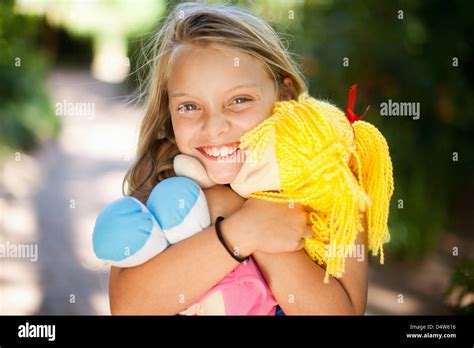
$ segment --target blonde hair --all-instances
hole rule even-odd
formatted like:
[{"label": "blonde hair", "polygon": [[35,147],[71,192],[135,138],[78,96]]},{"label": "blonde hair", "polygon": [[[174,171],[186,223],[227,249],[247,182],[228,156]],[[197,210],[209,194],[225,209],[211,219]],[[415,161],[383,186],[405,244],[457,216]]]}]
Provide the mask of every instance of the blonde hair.
[{"label": "blonde hair", "polygon": [[[260,62],[274,81],[278,88],[286,88],[283,84],[283,79],[289,77],[292,82],[288,92],[292,99],[307,91],[307,84],[300,70],[288,51],[284,46],[281,39],[268,23],[259,17],[242,8],[224,5],[212,7],[196,3],[181,3],[174,8],[159,31],[154,35],[150,43],[151,59],[145,64],[150,66],[150,72],[143,89],[146,95],[145,114],[141,125],[136,160],[126,174],[123,184],[123,192],[145,202],[154,186],[163,179],[175,175],[173,168],[173,159],[179,152],[176,144],[168,106],[167,81],[169,68],[175,48],[181,44],[218,44],[242,51]],[[129,185],[125,192],[125,184]]]}]

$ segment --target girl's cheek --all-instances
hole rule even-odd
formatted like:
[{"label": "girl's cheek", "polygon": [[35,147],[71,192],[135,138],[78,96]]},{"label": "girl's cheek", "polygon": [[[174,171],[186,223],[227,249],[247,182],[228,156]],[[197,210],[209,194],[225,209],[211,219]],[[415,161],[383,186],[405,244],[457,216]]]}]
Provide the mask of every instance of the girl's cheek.
[{"label": "girl's cheek", "polygon": [[173,122],[173,128],[175,136],[176,142],[180,151],[184,153],[188,153],[189,154],[192,150],[192,141],[197,135],[199,127],[195,123],[188,119],[175,119]]},{"label": "girl's cheek", "polygon": [[186,127],[183,124],[178,118],[172,117],[172,124],[175,137],[177,145],[181,152],[183,152],[183,144],[184,144],[187,137]]},{"label": "girl's cheek", "polygon": [[270,115],[264,108],[254,108],[251,110],[249,110],[239,115],[236,119],[241,129],[244,129],[245,131],[249,130],[253,128],[265,119]]}]

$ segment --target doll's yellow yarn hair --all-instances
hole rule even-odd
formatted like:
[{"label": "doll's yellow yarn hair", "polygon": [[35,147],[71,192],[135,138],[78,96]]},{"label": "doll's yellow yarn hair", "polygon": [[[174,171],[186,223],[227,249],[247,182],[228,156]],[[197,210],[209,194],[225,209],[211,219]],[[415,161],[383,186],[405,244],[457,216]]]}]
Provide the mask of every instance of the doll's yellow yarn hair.
[{"label": "doll's yellow yarn hair", "polygon": [[390,199],[394,189],[391,160],[388,147],[384,137],[374,126],[364,121],[356,121],[351,125],[342,111],[327,102],[320,101],[303,94],[296,100],[277,102],[271,116],[241,137],[240,147],[248,150],[255,151],[257,160],[261,158],[269,140],[274,139],[277,161],[280,172],[281,190],[252,193],[251,197],[278,202],[302,203],[309,208],[309,216],[314,236],[305,240],[305,250],[313,260],[326,267],[325,283],[329,281],[329,276],[341,277],[344,271],[346,253],[354,251],[356,236],[363,228],[363,212],[367,215],[368,248],[376,256],[380,251],[380,262],[383,263],[383,244],[389,241],[390,237],[387,225]]}]

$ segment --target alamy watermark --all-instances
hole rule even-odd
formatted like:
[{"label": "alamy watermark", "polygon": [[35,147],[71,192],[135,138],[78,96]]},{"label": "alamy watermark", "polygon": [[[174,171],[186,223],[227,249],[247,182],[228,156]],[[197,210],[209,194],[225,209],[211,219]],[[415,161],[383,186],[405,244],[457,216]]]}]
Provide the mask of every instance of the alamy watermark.
[{"label": "alamy watermark", "polygon": [[246,163],[255,164],[258,162],[257,159],[257,154],[255,150],[239,149],[238,151],[237,149],[235,155],[228,156],[224,157],[218,157],[217,160],[218,163]]},{"label": "alamy watermark", "polygon": [[329,258],[336,257],[348,257],[357,259],[358,262],[361,262],[365,260],[365,244],[355,244],[350,246],[340,245],[326,245],[327,250],[325,255]]},{"label": "alamy watermark", "polygon": [[19,325],[18,330],[18,338],[45,338],[49,341],[55,341],[56,326],[53,324],[45,324],[41,325],[37,324],[31,324],[27,321],[25,324]]},{"label": "alamy watermark", "polygon": [[380,116],[405,116],[412,117],[413,120],[418,120],[420,117],[420,102],[396,102],[389,99],[388,101],[380,103]]},{"label": "alamy watermark", "polygon": [[63,101],[55,104],[55,114],[58,116],[71,116],[86,117],[89,119],[94,119],[95,115],[95,102],[71,102],[65,99]]},{"label": "alamy watermark", "polygon": [[38,245],[36,244],[11,243],[8,241],[5,243],[0,243],[0,259],[5,258],[17,258],[28,259],[32,262],[37,262],[38,258]]}]

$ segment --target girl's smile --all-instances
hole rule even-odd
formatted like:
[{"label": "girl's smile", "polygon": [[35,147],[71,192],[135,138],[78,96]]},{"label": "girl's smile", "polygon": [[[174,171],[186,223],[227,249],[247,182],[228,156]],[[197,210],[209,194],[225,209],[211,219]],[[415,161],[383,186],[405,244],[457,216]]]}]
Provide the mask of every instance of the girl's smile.
[{"label": "girl's smile", "polygon": [[207,145],[196,148],[203,154],[204,158],[205,157],[212,160],[229,160],[233,157],[240,151],[238,147],[240,143],[239,141],[235,142],[231,142],[226,144],[220,145]]}]

